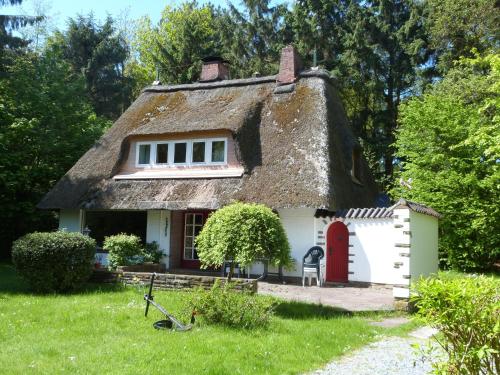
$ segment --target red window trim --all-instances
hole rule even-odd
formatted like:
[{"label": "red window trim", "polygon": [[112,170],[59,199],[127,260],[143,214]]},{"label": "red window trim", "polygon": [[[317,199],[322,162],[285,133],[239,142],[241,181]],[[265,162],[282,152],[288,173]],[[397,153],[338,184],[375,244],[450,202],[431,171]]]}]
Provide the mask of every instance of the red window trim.
[{"label": "red window trim", "polygon": [[186,225],[186,215],[191,214],[203,214],[203,225],[205,224],[209,214],[214,211],[208,210],[188,210],[183,212],[182,241],[182,245],[180,250],[181,252],[181,264],[183,268],[187,268],[200,269],[200,261],[198,260],[184,259],[185,245],[186,236],[185,238]]}]

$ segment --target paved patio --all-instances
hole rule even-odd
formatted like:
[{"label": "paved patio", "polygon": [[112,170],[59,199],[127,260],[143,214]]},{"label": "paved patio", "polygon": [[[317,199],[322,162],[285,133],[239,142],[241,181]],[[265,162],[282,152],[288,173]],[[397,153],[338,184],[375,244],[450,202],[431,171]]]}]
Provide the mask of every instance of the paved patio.
[{"label": "paved patio", "polygon": [[258,294],[271,295],[293,301],[297,301],[327,305],[350,311],[369,311],[390,310],[394,309],[393,305],[392,288],[380,287],[357,287],[345,285],[346,286],[323,286],[325,287],[309,286],[303,287],[298,285],[290,284],[281,284],[265,282],[258,282]]}]

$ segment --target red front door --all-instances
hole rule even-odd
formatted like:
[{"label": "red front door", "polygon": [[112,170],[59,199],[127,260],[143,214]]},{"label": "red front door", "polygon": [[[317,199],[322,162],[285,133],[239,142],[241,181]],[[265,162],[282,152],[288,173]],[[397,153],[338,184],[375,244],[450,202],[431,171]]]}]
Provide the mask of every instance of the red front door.
[{"label": "red front door", "polygon": [[342,221],[337,221],[331,224],[327,232],[327,240],[326,245],[327,249],[326,260],[326,280],[334,282],[348,282],[348,250],[349,234],[347,226]]}]

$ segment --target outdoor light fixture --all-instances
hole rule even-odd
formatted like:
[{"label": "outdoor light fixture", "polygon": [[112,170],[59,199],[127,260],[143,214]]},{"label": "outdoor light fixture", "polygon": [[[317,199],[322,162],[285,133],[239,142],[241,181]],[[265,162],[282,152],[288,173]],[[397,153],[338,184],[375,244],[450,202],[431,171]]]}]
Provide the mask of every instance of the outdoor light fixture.
[{"label": "outdoor light fixture", "polygon": [[89,236],[91,231],[89,227],[87,226],[83,229],[82,234],[85,236]]}]

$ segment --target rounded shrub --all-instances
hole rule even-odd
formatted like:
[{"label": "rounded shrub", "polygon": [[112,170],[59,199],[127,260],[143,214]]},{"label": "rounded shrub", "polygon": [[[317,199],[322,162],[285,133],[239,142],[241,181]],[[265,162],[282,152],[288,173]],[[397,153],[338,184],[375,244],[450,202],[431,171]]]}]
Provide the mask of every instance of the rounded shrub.
[{"label": "rounded shrub", "polygon": [[18,272],[28,283],[35,292],[64,292],[77,288],[87,281],[91,274],[95,255],[95,240],[79,233],[59,232],[37,232],[28,234],[15,241],[12,248],[12,260]]},{"label": "rounded shrub", "polygon": [[112,270],[119,266],[125,266],[143,263],[144,259],[143,254],[143,249],[141,240],[138,236],[121,233],[121,234],[105,237],[103,247],[103,249],[109,252],[108,257],[109,266]]},{"label": "rounded shrub", "polygon": [[[292,260],[290,253],[290,246],[284,229],[279,216],[266,206],[259,204],[250,204],[237,202],[224,207],[210,215],[204,227],[196,239],[196,243],[198,247],[198,255],[203,267],[213,266],[218,267],[222,266],[225,261],[232,260],[242,266],[249,266],[258,259],[265,259],[275,266],[291,266]],[[232,276],[230,271],[229,278]]]}]

